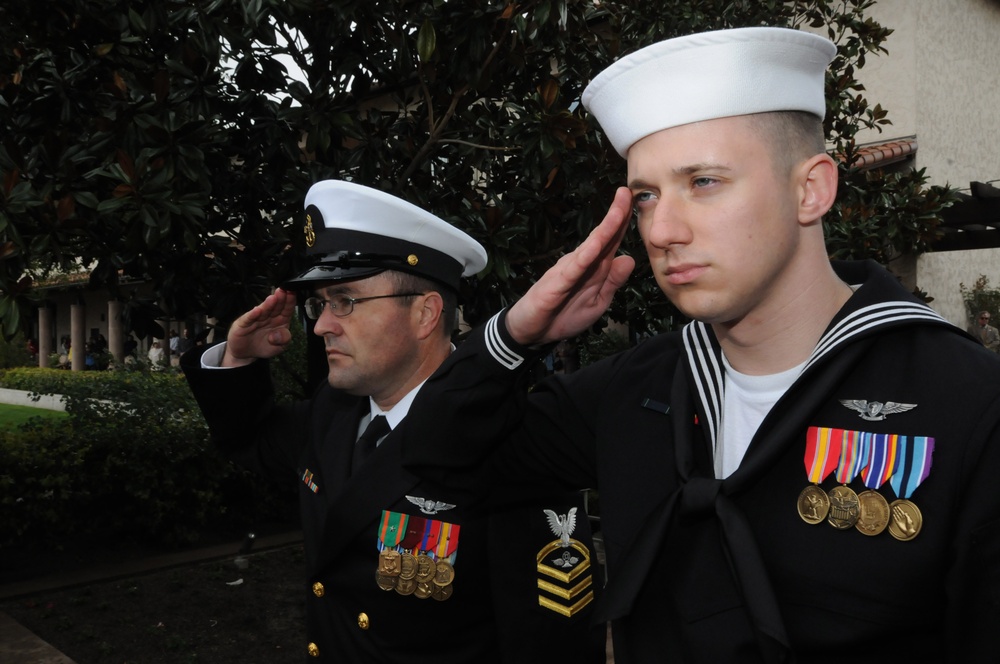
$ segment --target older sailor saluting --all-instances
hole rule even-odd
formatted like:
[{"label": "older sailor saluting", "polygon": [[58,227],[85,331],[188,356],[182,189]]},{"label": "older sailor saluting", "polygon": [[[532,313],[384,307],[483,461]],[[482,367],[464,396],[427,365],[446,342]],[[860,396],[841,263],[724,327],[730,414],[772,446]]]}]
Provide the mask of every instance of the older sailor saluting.
[{"label": "older sailor saluting", "polygon": [[[486,266],[486,252],[475,240],[433,214],[379,190],[344,181],[322,181],[312,186],[305,199],[304,238],[315,264],[232,323],[226,343],[184,356],[183,367],[217,444],[240,463],[266,476],[298,483],[308,576],[306,638],[302,653],[309,661],[394,663],[511,662],[517,659],[501,640],[501,632],[513,619],[519,622],[518,636],[544,654],[551,638],[542,628],[549,626],[578,661],[592,661],[603,652],[603,631],[588,631],[588,609],[568,618],[551,612],[534,623],[524,619],[537,605],[535,552],[549,540],[544,509],[568,509],[554,497],[525,512],[484,513],[462,495],[431,486],[401,468],[399,435],[408,429],[413,399],[424,382],[450,354],[460,279],[477,273]],[[306,401],[276,404],[266,361],[280,354],[291,340],[289,325],[296,311],[297,292],[324,343],[329,367],[328,380]],[[512,562],[525,559],[528,573],[500,582]],[[514,590],[526,588],[531,604],[518,605]],[[505,536],[490,544],[490,531],[501,523]],[[437,435],[436,423],[418,434],[431,439]],[[545,541],[531,541],[532,523]],[[584,530],[576,536],[589,543]]]}]

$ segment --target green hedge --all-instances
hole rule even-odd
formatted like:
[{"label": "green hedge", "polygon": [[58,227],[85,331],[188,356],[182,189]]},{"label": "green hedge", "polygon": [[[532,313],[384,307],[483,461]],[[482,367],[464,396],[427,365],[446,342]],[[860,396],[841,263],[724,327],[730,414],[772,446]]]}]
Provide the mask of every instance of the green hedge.
[{"label": "green hedge", "polygon": [[0,336],[0,369],[13,367],[37,365],[37,361],[32,359],[27,350],[27,340],[23,334],[18,334],[9,341]]},{"label": "green hedge", "polygon": [[12,431],[0,432],[0,546],[24,543],[57,543],[68,538],[95,536],[124,536],[153,545],[180,545],[194,543],[207,532],[236,532],[251,525],[291,519],[295,497],[252,476],[219,455],[208,441],[207,427],[181,374],[172,371],[150,372],[135,366],[114,371],[72,372],[50,369],[13,369],[0,373],[0,386],[43,394],[63,394],[69,417],[57,421],[36,419]]}]

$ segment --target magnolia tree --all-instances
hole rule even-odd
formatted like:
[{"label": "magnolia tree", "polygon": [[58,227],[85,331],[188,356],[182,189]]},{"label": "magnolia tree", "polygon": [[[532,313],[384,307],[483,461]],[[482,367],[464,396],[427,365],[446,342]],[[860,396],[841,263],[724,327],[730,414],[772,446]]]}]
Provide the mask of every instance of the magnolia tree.
[{"label": "magnolia tree", "polygon": [[[881,47],[890,30],[866,18],[867,1],[744,2],[643,0],[461,0],[49,0],[44,3],[5,3],[0,12],[0,313],[4,335],[12,336],[31,312],[34,280],[51,272],[88,266],[91,284],[116,294],[121,280],[143,280],[153,287],[148,301],[131,295],[124,307],[126,324],[140,337],[154,330],[155,319],[207,313],[225,324],[302,266],[301,203],[309,184],[321,178],[347,178],[391,192],[435,212],[479,239],[489,250],[489,265],[463,292],[466,318],[474,323],[515,297],[599,220],[625,175],[625,166],[579,103],[583,87],[616,57],[658,40],[701,30],[765,24],[806,28],[827,34],[840,48],[827,80],[829,106],[825,128],[842,165],[841,201],[828,218],[831,256],[889,258],[921,250],[933,239],[940,209],[950,201],[949,191],[925,187],[924,174],[886,175],[852,171],[856,131],[889,123],[884,110],[866,100],[854,74]],[[609,314],[641,334],[671,324],[673,311],[649,278],[637,237],[628,238],[625,249],[640,258],[639,268]]]}]

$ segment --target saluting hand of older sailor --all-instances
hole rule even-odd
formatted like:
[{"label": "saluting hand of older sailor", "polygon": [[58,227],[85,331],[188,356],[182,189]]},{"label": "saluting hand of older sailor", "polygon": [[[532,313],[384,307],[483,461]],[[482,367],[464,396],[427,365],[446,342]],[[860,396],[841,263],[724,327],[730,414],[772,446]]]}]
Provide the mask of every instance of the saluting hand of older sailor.
[{"label": "saluting hand of older sailor", "polygon": [[274,293],[269,296],[260,304],[238,318],[231,326],[228,334],[226,350],[222,362],[223,367],[234,367],[246,365],[257,359],[266,359],[280,354],[291,340],[289,325],[295,309],[296,299],[293,293],[277,288]]},{"label": "saluting hand of older sailor", "polygon": [[631,192],[626,187],[620,187],[604,219],[574,251],[565,255],[536,282],[520,300],[512,306],[506,317],[506,327],[515,340],[524,345],[549,343],[575,336],[588,328],[606,311],[615,292],[624,284],[634,267],[635,260],[628,256],[615,256],[631,218]]}]

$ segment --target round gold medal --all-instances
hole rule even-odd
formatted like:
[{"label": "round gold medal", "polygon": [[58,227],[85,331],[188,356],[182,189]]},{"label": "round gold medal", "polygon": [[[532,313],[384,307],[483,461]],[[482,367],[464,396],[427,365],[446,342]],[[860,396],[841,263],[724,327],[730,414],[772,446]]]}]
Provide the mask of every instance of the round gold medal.
[{"label": "round gold medal", "polygon": [[400,557],[399,570],[400,568],[400,577],[404,579],[414,579],[417,572],[417,562],[415,557],[409,553],[402,553]]},{"label": "round gold medal", "polygon": [[397,584],[395,588],[396,592],[401,595],[411,595],[416,591],[417,583],[413,578],[408,579],[400,576]]},{"label": "round gold medal", "polygon": [[889,506],[886,500],[878,491],[867,490],[858,495],[859,505],[859,515],[855,528],[860,532],[869,536],[879,535],[885,529],[889,522]]},{"label": "round gold medal", "polygon": [[382,590],[389,591],[395,589],[399,580],[399,576],[386,575],[380,572],[376,572],[376,583]]},{"label": "round gold medal", "polygon": [[455,577],[455,572],[453,566],[446,560],[442,559],[437,561],[436,566],[436,571],[433,579],[433,583],[438,586],[445,586],[452,583]]},{"label": "round gold medal", "polygon": [[797,502],[798,513],[803,520],[810,524],[817,524],[821,522],[826,518],[830,508],[830,501],[825,491],[815,484],[810,484],[800,492]]},{"label": "round gold medal", "polygon": [[432,598],[438,601],[444,601],[450,598],[453,593],[453,586],[450,584],[443,586],[434,585],[432,592]]},{"label": "round gold medal", "polygon": [[434,561],[431,557],[425,554],[421,554],[416,557],[416,573],[415,577],[418,582],[423,582],[428,583],[433,579],[436,569]]},{"label": "round gold medal", "polygon": [[432,596],[432,592],[433,584],[429,582],[422,582],[418,581],[414,594],[418,599],[426,599]]},{"label": "round gold medal", "polygon": [[910,541],[918,535],[922,527],[922,513],[915,504],[905,499],[897,499],[889,506],[890,514],[888,529],[891,535],[899,541]]},{"label": "round gold medal", "polygon": [[857,494],[846,485],[839,485],[832,488],[829,493],[830,510],[826,521],[834,527],[841,530],[853,528],[857,522],[859,514],[859,502]]}]

